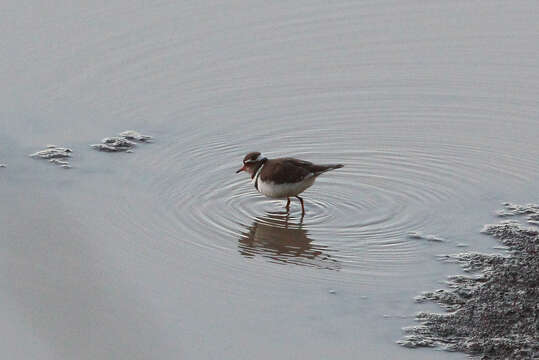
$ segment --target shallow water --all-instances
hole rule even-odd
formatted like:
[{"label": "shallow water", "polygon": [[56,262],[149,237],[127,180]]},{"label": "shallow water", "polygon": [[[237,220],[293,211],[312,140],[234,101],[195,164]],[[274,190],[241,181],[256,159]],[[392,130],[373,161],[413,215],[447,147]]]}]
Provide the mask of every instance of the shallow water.
[{"label": "shallow water", "polygon": [[[436,286],[459,269],[439,262],[435,255],[458,251],[457,243],[469,245],[467,249],[494,252],[495,241],[478,233],[484,223],[492,222],[501,201],[532,202],[539,189],[538,139],[539,59],[539,6],[535,1],[483,3],[410,2],[295,2],[287,5],[246,2],[179,3],[166,0],[151,4],[123,1],[72,4],[57,0],[52,4],[9,2],[0,16],[1,47],[7,55],[0,58],[0,98],[0,163],[8,165],[0,171],[1,299],[3,348],[15,358],[202,358],[327,358],[465,358],[460,354],[402,349],[395,343],[416,312],[427,308],[413,303],[413,295]],[[293,156],[319,163],[344,163],[345,167],[323,175],[304,195],[307,213],[301,220],[298,202],[293,201],[290,215],[283,214],[284,202],[268,200],[256,193],[247,176],[234,174],[246,152],[260,150],[268,157]],[[88,146],[130,128],[155,137],[152,143],[135,147],[133,153],[100,153]],[[71,148],[70,172],[26,156],[52,143]],[[414,232],[443,239],[439,242],[408,235]]]}]

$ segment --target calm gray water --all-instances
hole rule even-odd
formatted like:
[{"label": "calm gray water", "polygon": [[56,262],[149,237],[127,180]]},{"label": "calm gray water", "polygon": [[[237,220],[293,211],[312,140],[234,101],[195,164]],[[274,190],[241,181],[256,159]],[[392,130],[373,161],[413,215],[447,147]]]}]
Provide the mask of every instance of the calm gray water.
[{"label": "calm gray water", "polygon": [[[417,311],[436,308],[412,302],[420,291],[443,286],[444,278],[460,269],[436,260],[438,254],[462,251],[456,244],[465,242],[470,250],[494,251],[495,241],[478,233],[484,223],[493,222],[501,201],[534,202],[539,191],[539,40],[539,4],[535,1],[299,1],[276,4],[254,1],[179,2],[175,1],[41,2],[8,0],[0,13],[0,163],[8,165],[0,170],[0,343],[3,353],[17,359],[323,359],[438,359],[465,358],[462,354],[400,348],[395,342]],[[296,201],[289,216],[282,213],[284,202],[268,200],[257,194],[245,174],[234,174],[246,152],[260,150],[268,157],[293,156],[320,163],[344,162],[345,167],[324,175],[305,194],[307,213],[302,221]],[[129,128],[155,136],[154,143],[137,146],[134,153],[100,153],[87,146]],[[70,171],[26,156],[51,143],[73,148]],[[410,231],[444,238],[442,242],[410,237]]]}]

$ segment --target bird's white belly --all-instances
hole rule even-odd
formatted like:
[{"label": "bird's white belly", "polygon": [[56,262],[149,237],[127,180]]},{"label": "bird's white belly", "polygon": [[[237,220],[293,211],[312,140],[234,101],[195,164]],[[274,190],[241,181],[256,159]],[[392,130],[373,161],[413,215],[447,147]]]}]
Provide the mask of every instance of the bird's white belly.
[{"label": "bird's white belly", "polygon": [[258,190],[263,194],[268,197],[273,198],[282,199],[295,196],[301,193],[311,186],[314,182],[316,177],[312,176],[305,179],[301,182],[295,183],[290,183],[276,184],[272,182],[265,182],[258,178]]}]

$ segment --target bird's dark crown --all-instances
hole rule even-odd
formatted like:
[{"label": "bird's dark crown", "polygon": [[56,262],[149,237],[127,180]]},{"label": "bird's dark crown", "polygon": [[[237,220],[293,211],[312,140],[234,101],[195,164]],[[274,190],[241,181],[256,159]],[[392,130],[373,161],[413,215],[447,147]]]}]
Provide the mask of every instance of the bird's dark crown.
[{"label": "bird's dark crown", "polygon": [[244,157],[243,162],[245,164],[254,163],[260,160],[261,153],[259,152],[250,152]]}]

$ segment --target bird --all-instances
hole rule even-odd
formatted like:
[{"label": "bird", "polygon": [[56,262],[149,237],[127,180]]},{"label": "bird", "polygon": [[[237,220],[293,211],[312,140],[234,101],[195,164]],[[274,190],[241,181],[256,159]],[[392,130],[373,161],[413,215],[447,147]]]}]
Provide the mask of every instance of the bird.
[{"label": "bird", "polygon": [[238,173],[244,171],[249,174],[257,191],[269,198],[276,199],[287,199],[286,210],[289,211],[290,207],[290,198],[295,197],[300,201],[302,210],[302,217],[305,213],[305,210],[303,198],[298,195],[314,184],[317,177],[325,172],[343,167],[343,164],[332,164],[316,165],[311,162],[290,157],[270,159],[266,158],[259,152],[254,152],[250,152],[243,158],[243,166],[235,172]]}]

